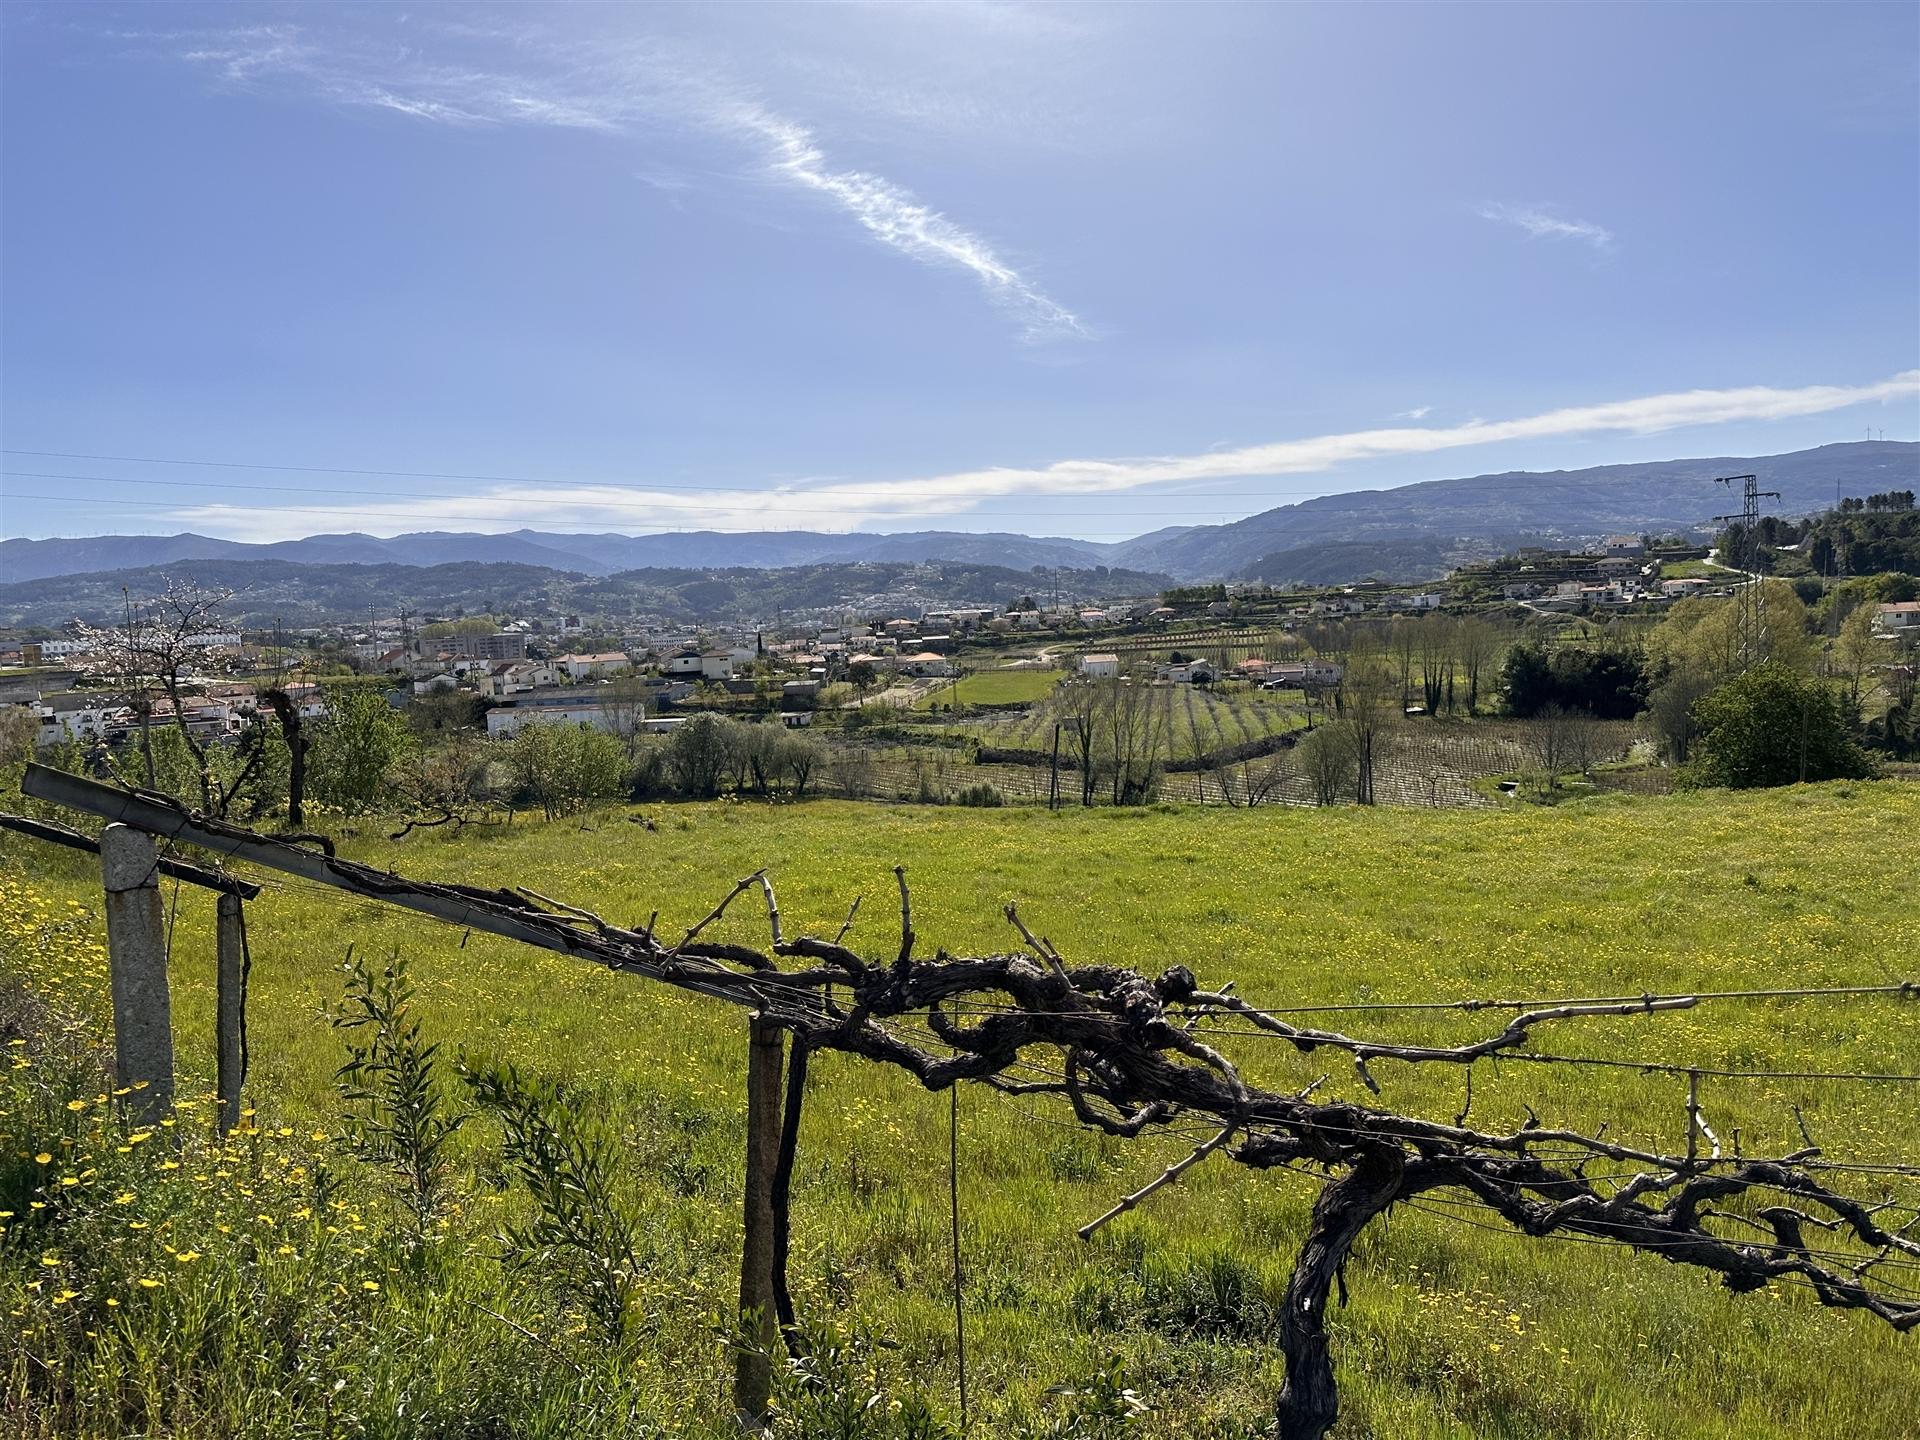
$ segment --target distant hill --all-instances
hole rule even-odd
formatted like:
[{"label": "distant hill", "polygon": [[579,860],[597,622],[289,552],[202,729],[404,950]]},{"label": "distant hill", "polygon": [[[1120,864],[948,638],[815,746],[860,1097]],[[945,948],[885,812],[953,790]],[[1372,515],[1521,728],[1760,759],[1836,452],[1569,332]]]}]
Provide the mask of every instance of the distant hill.
[{"label": "distant hill", "polygon": [[[521,564],[461,562],[427,566],[349,563],[327,564],[216,557],[0,585],[0,625],[58,625],[75,618],[110,621],[120,611],[124,589],[138,595],[161,591],[170,580],[191,580],[236,591],[229,613],[247,627],[264,628],[278,621],[294,627],[409,609],[418,614],[654,615],[673,623],[748,621],[795,611],[851,607],[882,593],[924,608],[976,604],[1000,608],[1043,589],[1030,571],[966,562],[905,563],[839,562],[796,567],[644,568],[597,576]],[[1171,583],[1168,576],[1092,567],[1048,571],[1045,587],[1071,599],[1121,593],[1154,595]]]},{"label": "distant hill", "polygon": [[1726,488],[1709,483],[1718,476],[1752,472],[1783,498],[1769,503],[1771,513],[1794,517],[1830,508],[1839,494],[1858,495],[1910,486],[1920,474],[1920,443],[1862,441],[1775,456],[1709,458],[1604,466],[1572,471],[1518,472],[1425,482],[1393,489],[1327,496],[1272,510],[1227,525],[1195,527],[1166,539],[1145,537],[1118,545],[1108,562],[1169,572],[1184,578],[1217,578],[1246,572],[1265,556],[1319,545],[1418,540],[1485,541],[1524,535],[1547,541],[1580,541],[1615,532],[1638,533],[1693,529],[1739,507]]},{"label": "distant hill", "polygon": [[[1321,497],[1221,525],[1170,527],[1121,542],[941,531],[834,534],[800,531],[663,533],[642,535],[517,531],[502,535],[430,531],[385,538],[350,533],[255,545],[190,534],[0,541],[0,580],[20,582],[193,560],[226,559],[377,566],[526,565],[587,576],[663,568],[783,568],[841,563],[910,563],[930,560],[1018,569],[1117,566],[1199,581],[1256,573],[1263,559],[1323,548],[1329,559],[1316,576],[1328,582],[1362,578],[1379,562],[1406,571],[1416,550],[1367,550],[1367,546],[1437,543],[1441,553],[1479,553],[1515,536],[1574,543],[1611,533],[1695,529],[1733,507],[1728,490],[1710,483],[1715,476],[1751,472],[1783,496],[1769,510],[1784,517],[1823,511],[1841,494],[1858,495],[1913,486],[1920,478],[1920,443],[1853,442],[1775,456],[1676,460],[1553,472],[1507,472]],[[1336,555],[1361,567],[1346,574],[1330,563]]]},{"label": "distant hill", "polygon": [[268,544],[251,544],[191,534],[0,541],[0,580],[19,581],[164,564],[186,559],[280,560],[293,563],[433,566],[454,563],[535,565],[574,573],[603,575],[640,568],[734,566],[777,568],[835,562],[916,562],[938,559],[1028,569],[1038,566],[1080,568],[1106,563],[1114,545],[1010,534],[929,531],[892,534],[831,534],[805,531],[727,532],[677,532],[642,535],[553,533],[523,530],[509,533],[422,532],[384,538],[355,533],[318,535]]},{"label": "distant hill", "polygon": [[1441,578],[1454,567],[1470,560],[1488,558],[1509,546],[1462,546],[1450,541],[1411,539],[1403,540],[1335,542],[1273,552],[1245,567],[1238,578],[1266,580],[1274,585],[1331,585],[1367,580],[1408,583]]}]

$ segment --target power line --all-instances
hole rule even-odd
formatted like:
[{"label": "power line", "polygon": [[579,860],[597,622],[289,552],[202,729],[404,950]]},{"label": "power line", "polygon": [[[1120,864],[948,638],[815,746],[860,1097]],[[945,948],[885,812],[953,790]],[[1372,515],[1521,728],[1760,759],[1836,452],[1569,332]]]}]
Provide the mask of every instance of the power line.
[{"label": "power line", "polygon": [[[1654,1006],[1683,999],[1705,1001],[1811,997],[1836,997],[1884,994],[1920,998],[1920,980],[1877,985],[1779,988],[1707,992],[1698,991],[1663,994],[1644,992],[1614,995],[1501,999],[1470,998],[1450,1001],[1349,1002],[1282,1007],[1250,1007],[1243,1012],[1269,1017],[1334,1012],[1438,1011],[1525,1010],[1601,1004],[1646,1004]],[[1040,1014],[1063,1016],[1082,1013],[1077,1011],[1041,1012],[983,1002],[948,1003],[947,1009],[985,1012]]]},{"label": "power line", "polygon": [[[1492,1063],[1512,1062],[1629,1069],[1649,1073],[1719,1078],[1842,1081],[1866,1083],[1920,1083],[1920,1073],[1904,1073],[1738,1069],[1625,1058],[1595,1057],[1543,1052],[1493,1050],[1474,1057],[1446,1056],[1460,1064],[1482,1059]],[[1403,1059],[1412,1064],[1424,1063],[1428,1057],[1396,1056],[1392,1042],[1358,1041],[1345,1036],[1338,1046],[1323,1035],[1305,1034],[1297,1037],[1266,1030],[1219,1025],[1196,1025],[1191,1033],[1243,1039],[1253,1039],[1314,1048],[1325,1046],[1361,1054],[1365,1061]]]}]

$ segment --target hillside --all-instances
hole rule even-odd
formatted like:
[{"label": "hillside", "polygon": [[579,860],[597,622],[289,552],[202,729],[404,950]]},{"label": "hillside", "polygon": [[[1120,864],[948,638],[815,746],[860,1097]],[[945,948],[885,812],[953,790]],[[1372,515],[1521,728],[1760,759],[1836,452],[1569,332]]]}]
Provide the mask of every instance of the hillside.
[{"label": "hillside", "polygon": [[[305,885],[280,885],[248,906],[255,1125],[231,1166],[209,1154],[205,1106],[186,1113],[181,1154],[159,1143],[69,1160],[62,1135],[86,1136],[98,1087],[83,1078],[77,1119],[33,1029],[0,1095],[24,1161],[42,1145],[57,1163],[0,1167],[25,1233],[0,1251],[0,1277],[43,1365],[76,1379],[32,1434],[309,1434],[318,1394],[365,1433],[721,1439],[727,1360],[714,1328],[738,1278],[745,1025],[729,1006]],[[769,865],[790,933],[832,934],[864,891],[849,942],[867,956],[893,957],[892,866],[907,866],[925,953],[1005,950],[1009,900],[1076,965],[1193,966],[1201,980],[1276,1006],[1886,983],[1892,958],[1920,953],[1920,918],[1907,900],[1920,793],[1886,783],[1494,811],[978,811],[845,804],[648,806],[657,829],[624,822],[624,808],[559,823],[419,832],[395,844],[373,823],[342,852],[385,869],[484,886],[518,885],[681,933],[741,877]],[[1885,1324],[1820,1310],[1804,1287],[1734,1295],[1707,1273],[1606,1247],[1523,1237],[1448,1191],[1397,1209],[1358,1249],[1332,1329],[1347,1434],[1419,1440],[1653,1437],[1669,1440],[1905,1440],[1920,1348]],[[967,1086],[961,1092],[958,1175],[975,1436],[1250,1440],[1272,1416],[1278,1305],[1319,1178],[1211,1158],[1086,1244],[1073,1231],[1193,1149],[1189,1132],[1125,1142],[1076,1125],[1065,1099]],[[554,1282],[561,1256],[505,1268],[497,1235],[532,1213],[502,1159],[497,1119],[476,1115],[451,1149],[455,1210],[426,1261],[409,1253],[377,1172],[341,1147],[335,1073],[356,1033],[330,1029],[349,941],[358,955],[409,959],[421,991],[413,1012],[444,1063],[507,1061],[563,1088],[569,1110],[607,1136],[620,1209],[633,1216],[642,1272],[631,1345],[620,1352]],[[836,1379],[859,1409],[869,1393],[953,1417],[946,1096],[862,1059],[823,1053],[811,1069],[793,1198],[796,1310],[809,1325],[844,1325]],[[1575,1054],[1771,1070],[1911,1071],[1920,1015],[1910,1003],[1858,997],[1707,1004],[1683,1014],[1582,1021],[1558,1041]],[[0,834],[0,966],[54,1004],[107,1012],[97,861]],[[1760,1155],[1801,1144],[1790,1104],[1837,1162],[1900,1159],[1920,1123],[1913,1086],[1711,1080],[1703,1094],[1714,1132]],[[1686,1089],[1673,1076],[1513,1064],[1477,1067],[1471,1114],[1481,1124],[1564,1123],[1629,1144],[1674,1144]],[[1463,1106],[1459,1068],[1378,1064],[1379,1098],[1340,1059],[1209,1033],[1259,1082],[1451,1120]],[[173,992],[182,1074],[211,1074],[214,901],[188,886],[178,899]],[[1446,1045],[1496,1032],[1503,1018],[1392,1011],[1337,1016],[1337,1028]],[[1134,1388],[1146,1410],[1126,1424],[1044,1427],[1103,1386]],[[835,1428],[823,1419],[780,1438],[944,1436],[951,1430]],[[765,913],[740,904],[711,934],[764,945]],[[1876,1196],[1891,1178],[1837,1176],[1833,1183]],[[447,1073],[449,1102],[470,1109],[468,1089]]]},{"label": "hillside", "polygon": [[[1574,543],[1614,532],[1638,533],[1697,529],[1731,508],[1727,491],[1710,483],[1716,476],[1751,472],[1783,495],[1771,512],[1790,517],[1826,509],[1839,494],[1858,495],[1911,485],[1920,477],[1920,443],[1853,442],[1775,456],[1688,459],[1551,472],[1505,472],[1321,497],[1220,525],[1169,527],[1121,542],[946,531],[832,534],[801,531],[572,534],[523,530],[499,535],[429,531],[386,538],[357,534],[318,535],[263,546],[188,534],[0,541],[0,576],[14,582],[210,558],[369,565],[520,564],[591,575],[660,568],[780,568],[837,563],[908,563],[939,560],[1014,569],[1120,566],[1193,581],[1248,574],[1277,581],[1289,577],[1259,570],[1265,557],[1332,545],[1371,546],[1419,541],[1468,557],[1514,539]],[[1339,551],[1302,578],[1336,583],[1390,570],[1394,578],[1418,579],[1434,572],[1410,552]]]},{"label": "hillside", "polygon": [[1064,598],[1156,593],[1170,583],[1168,576],[1102,568],[1048,570],[1044,581],[1029,572],[988,564],[946,561],[924,566],[901,563],[828,563],[772,569],[755,567],[640,569],[595,576],[524,564],[463,562],[421,566],[394,564],[309,564],[257,559],[212,558],[0,585],[0,625],[59,625],[74,618],[109,620],[124,602],[123,589],[137,596],[162,591],[170,580],[187,579],[236,591],[230,613],[245,626],[304,625],[407,608],[417,613],[647,615],[678,623],[762,620],[783,611],[853,607],[881,594],[898,604],[928,608],[972,603],[997,608],[1055,586]]},{"label": "hillside", "polygon": [[267,560],[307,564],[412,565],[516,563],[594,575],[649,568],[724,567],[783,568],[827,563],[892,562],[908,564],[937,559],[1029,569],[1035,566],[1082,568],[1109,562],[1112,545],[1010,534],[931,531],[885,534],[772,531],[742,533],[699,531],[639,535],[551,533],[523,530],[509,533],[419,532],[384,538],[356,533],[319,535],[268,544],[252,544],[192,534],[0,541],[0,578],[21,581],[163,564],[185,559]]},{"label": "hillside", "polygon": [[1775,456],[1701,458],[1551,472],[1517,472],[1425,482],[1393,489],[1327,496],[1271,510],[1231,524],[1199,527],[1167,539],[1128,542],[1118,548],[1113,562],[1164,570],[1182,577],[1215,577],[1241,573],[1269,554],[1336,542],[1428,540],[1486,542],[1509,537],[1532,537],[1534,543],[1580,541],[1615,532],[1638,533],[1693,530],[1738,507],[1726,488],[1710,483],[1715,477],[1750,472],[1782,497],[1768,505],[1778,515],[1800,515],[1830,508],[1839,494],[1860,495],[1910,485],[1920,473],[1920,444],[1905,442],[1853,442]]},{"label": "hillside", "polygon": [[1457,564],[1498,553],[1502,546],[1425,539],[1336,541],[1266,554],[1238,571],[1238,578],[1261,579],[1277,585],[1324,585],[1371,579],[1402,583],[1441,578]]}]

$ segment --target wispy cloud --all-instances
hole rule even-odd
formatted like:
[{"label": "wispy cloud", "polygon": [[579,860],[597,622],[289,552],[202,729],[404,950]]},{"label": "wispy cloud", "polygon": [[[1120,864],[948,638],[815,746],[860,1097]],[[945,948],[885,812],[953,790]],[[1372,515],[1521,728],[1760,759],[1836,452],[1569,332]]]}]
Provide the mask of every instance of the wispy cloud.
[{"label": "wispy cloud", "polygon": [[1400,420],[1418,421],[1425,418],[1434,408],[1430,405],[1422,405],[1408,410],[1396,413],[1392,418]]},{"label": "wispy cloud", "polygon": [[991,299],[1020,318],[1027,339],[1038,340],[1086,334],[1078,317],[1048,297],[996,254],[988,244],[881,177],[865,173],[833,170],[812,134],[802,127],[755,109],[741,112],[742,123],[770,144],[773,169],[780,175],[835,202],[880,241],[916,259],[960,268],[970,273]]},{"label": "wispy cloud", "polygon": [[[1864,385],[1691,390],[1569,408],[1503,421],[1475,420],[1449,427],[1395,427],[1340,433],[1195,454],[1115,459],[1068,459],[1037,467],[994,467],[930,476],[857,482],[787,483],[759,491],[715,493],[703,498],[616,486],[498,486],[473,496],[382,502],[368,529],[390,534],[420,528],[514,529],[526,525],[652,530],[793,528],[835,530],[961,514],[989,501],[1043,493],[1091,498],[1181,482],[1326,472],[1347,463],[1517,441],[1614,434],[1644,436],[1687,427],[1805,417],[1868,403],[1920,397],[1920,369]],[[280,539],[310,533],[319,526],[311,509],[212,505],[183,509],[174,517],[199,529],[245,539]]]},{"label": "wispy cloud", "polygon": [[174,57],[210,69],[223,83],[257,90],[284,83],[326,103],[379,108],[425,122],[465,127],[522,126],[632,135],[675,125],[746,146],[770,178],[828,201],[880,243],[916,261],[969,274],[993,304],[1012,316],[1026,341],[1080,338],[1088,333],[1080,319],[1002,256],[991,243],[881,175],[834,165],[816,131],[756,101],[686,54],[650,44],[573,50],[531,32],[516,37],[456,35],[461,44],[486,43],[489,61],[504,53],[517,62],[510,67],[460,65],[434,60],[418,48],[386,49],[288,26],[256,26],[179,38]]},{"label": "wispy cloud", "polygon": [[1484,219],[1517,227],[1533,239],[1568,240],[1582,242],[1601,252],[1612,250],[1616,243],[1614,233],[1597,223],[1556,213],[1557,206],[1511,202],[1489,202],[1479,207],[1477,213]]}]

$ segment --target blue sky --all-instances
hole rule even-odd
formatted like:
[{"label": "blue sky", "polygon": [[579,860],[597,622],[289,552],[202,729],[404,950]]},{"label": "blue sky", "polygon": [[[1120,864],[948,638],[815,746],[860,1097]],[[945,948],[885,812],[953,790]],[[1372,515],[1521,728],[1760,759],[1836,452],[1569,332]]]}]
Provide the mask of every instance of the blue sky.
[{"label": "blue sky", "polygon": [[3,11],[2,534],[198,531],[256,540],[344,529],[1001,528],[1102,538],[1232,518],[1310,495],[1453,475],[1696,455],[1748,455],[1920,429],[1920,13],[1913,5],[1044,6],[915,4],[824,7],[10,6]]}]

